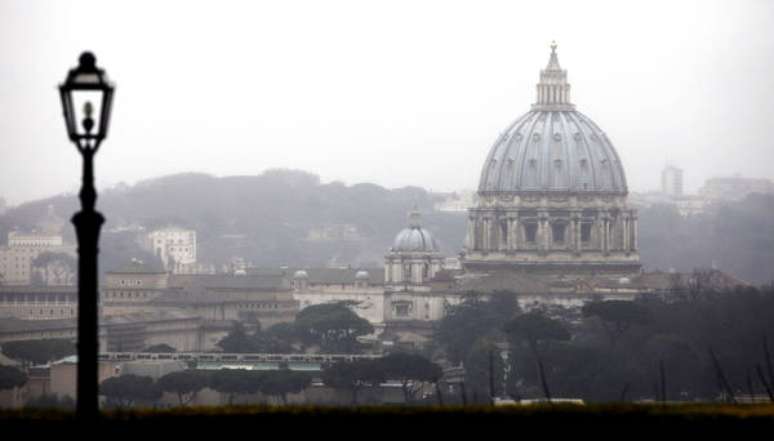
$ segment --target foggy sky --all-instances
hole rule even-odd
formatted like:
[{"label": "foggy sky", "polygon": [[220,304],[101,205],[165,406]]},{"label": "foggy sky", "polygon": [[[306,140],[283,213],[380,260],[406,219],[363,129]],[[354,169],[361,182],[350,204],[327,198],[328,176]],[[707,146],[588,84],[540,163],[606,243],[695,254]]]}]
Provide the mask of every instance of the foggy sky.
[{"label": "foggy sky", "polygon": [[296,168],[318,173],[324,181],[371,182],[391,188],[414,184],[437,191],[475,188],[482,163],[495,138],[534,102],[539,70],[547,65],[550,40],[557,40],[560,64],[568,73],[574,103],[606,132],[623,160],[631,191],[657,189],[660,170],[667,161],[684,169],[687,190],[698,189],[706,177],[734,175],[774,178],[771,125],[774,108],[774,2],[764,0],[732,1],[435,1],[283,1],[279,2],[175,1],[64,1],[0,0],[0,196],[13,203],[78,189],[81,159],[67,140],[56,88],[83,50],[92,50],[117,85],[111,132],[95,161],[99,187],[179,172],[198,171],[220,176],[257,174],[268,168]]}]

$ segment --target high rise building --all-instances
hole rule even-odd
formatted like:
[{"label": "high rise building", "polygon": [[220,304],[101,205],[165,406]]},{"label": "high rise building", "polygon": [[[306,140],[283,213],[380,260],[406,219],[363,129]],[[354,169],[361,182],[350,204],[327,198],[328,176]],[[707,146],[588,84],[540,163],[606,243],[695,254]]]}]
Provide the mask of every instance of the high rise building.
[{"label": "high rise building", "polygon": [[668,165],[662,170],[661,177],[661,192],[673,198],[683,197],[683,170],[679,168],[669,165]]}]

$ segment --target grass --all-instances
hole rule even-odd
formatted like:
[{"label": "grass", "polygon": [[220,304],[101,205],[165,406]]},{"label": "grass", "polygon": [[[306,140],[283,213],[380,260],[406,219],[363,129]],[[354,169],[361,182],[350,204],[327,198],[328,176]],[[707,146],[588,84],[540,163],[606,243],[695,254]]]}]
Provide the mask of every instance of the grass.
[{"label": "grass", "polygon": [[[714,435],[726,429],[745,429],[774,433],[774,404],[727,405],[719,404],[605,404],[580,406],[568,404],[556,405],[541,404],[528,406],[447,406],[443,407],[375,406],[347,407],[321,406],[253,406],[186,407],[166,409],[131,409],[107,411],[96,425],[91,426],[103,434],[141,434],[158,429],[196,435],[212,431],[230,433],[254,432],[258,428],[265,431],[281,430],[318,435],[323,432],[399,434],[410,425],[413,435],[424,433],[435,435],[445,432],[455,436],[471,430],[498,431],[503,430],[538,431],[549,433],[603,430],[621,434],[666,433],[705,433]],[[60,435],[82,432],[83,426],[71,412],[48,410],[0,411],[0,428],[9,430],[16,429],[29,435],[45,432]]]}]

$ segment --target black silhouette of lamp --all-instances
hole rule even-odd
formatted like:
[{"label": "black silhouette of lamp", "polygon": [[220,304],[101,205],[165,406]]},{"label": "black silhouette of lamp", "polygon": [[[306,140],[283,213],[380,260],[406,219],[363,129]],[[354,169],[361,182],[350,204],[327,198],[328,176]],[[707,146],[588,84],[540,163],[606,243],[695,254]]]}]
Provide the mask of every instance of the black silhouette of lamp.
[{"label": "black silhouette of lamp", "polygon": [[103,69],[97,68],[95,56],[88,51],[80,55],[78,67],[70,70],[65,81],[59,88],[66,126],[69,138],[75,145],[83,159],[82,187],[80,191],[81,211],[75,214],[72,219],[77,235],[79,259],[78,271],[78,313],[77,417],[84,419],[96,419],[98,415],[98,265],[97,259],[99,234],[105,218],[95,209],[97,195],[94,185],[93,158],[108,133],[114,90],[114,86],[108,79]]}]

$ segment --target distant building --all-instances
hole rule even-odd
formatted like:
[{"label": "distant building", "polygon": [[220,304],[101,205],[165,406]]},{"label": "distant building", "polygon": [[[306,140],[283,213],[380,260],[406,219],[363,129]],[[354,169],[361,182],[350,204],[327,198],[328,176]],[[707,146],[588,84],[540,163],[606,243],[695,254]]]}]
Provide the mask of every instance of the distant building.
[{"label": "distant building", "polygon": [[197,255],[197,248],[196,231],[177,227],[168,227],[166,228],[154,230],[147,234],[145,242],[147,248],[161,259],[163,265],[166,270],[176,274],[187,274],[194,273],[196,269]]},{"label": "distant building", "polygon": [[18,285],[5,285],[0,287],[0,318],[12,318],[26,320],[50,320],[69,319],[77,317],[78,303],[77,289],[73,286],[40,286]]},{"label": "distant building", "polygon": [[453,212],[465,212],[477,202],[477,196],[474,191],[466,190],[456,192],[445,195],[444,199],[434,204],[434,209],[438,211]]},{"label": "distant building", "polygon": [[[214,343],[227,333],[230,326],[226,325],[216,329],[210,326],[199,316],[181,311],[158,310],[160,311],[141,312],[119,316],[102,317],[99,324],[99,343],[101,352],[113,352],[140,351],[150,346],[165,343],[181,351],[205,351],[215,349]],[[50,339],[77,339],[77,319],[39,320],[24,320],[13,318],[0,318],[0,344],[10,341]]]},{"label": "distant building", "polygon": [[162,309],[180,310],[197,315],[211,324],[235,321],[259,323],[264,329],[279,323],[293,322],[299,309],[298,301],[294,299],[290,277],[282,273],[256,274],[232,275],[227,274],[205,275],[201,274],[171,275],[168,283],[169,289],[162,295],[154,299],[147,305],[151,310]]},{"label": "distant building", "polygon": [[753,193],[770,194],[774,194],[774,182],[768,179],[759,178],[727,177],[721,178],[712,178],[707,180],[699,192],[702,197],[710,201],[731,200],[740,200]]},{"label": "distant building", "polygon": [[632,192],[629,196],[629,200],[631,205],[639,209],[646,208],[656,205],[670,205],[675,207],[681,216],[685,217],[697,215],[703,213],[709,201],[698,195],[684,195],[678,198],[670,196],[661,192],[636,193]]},{"label": "distant building", "polygon": [[133,259],[131,263],[121,268],[107,273],[100,294],[100,301],[105,315],[117,315],[136,312],[138,305],[146,305],[154,299],[160,296],[168,290],[169,273],[161,268],[153,268],[138,260]]},{"label": "distant building", "polygon": [[683,170],[679,168],[669,165],[662,170],[661,177],[661,192],[671,197],[678,198],[683,195]]},{"label": "distant building", "polygon": [[114,225],[104,230],[107,233],[134,233],[139,236],[145,232],[145,227],[137,223],[132,223],[128,224],[124,223],[125,224]]},{"label": "distant building", "polygon": [[273,274],[171,274],[165,271],[152,268],[139,262],[134,262],[129,266],[107,274],[105,283],[101,290],[102,311],[105,316],[118,317],[128,314],[159,311],[179,312],[199,317],[209,326],[220,326],[225,323],[228,329],[232,321],[257,322],[264,328],[280,323],[293,321],[298,310],[298,302],[293,298],[290,277],[281,272]]},{"label": "distant building", "polygon": [[10,232],[8,235],[8,246],[12,248],[54,248],[63,246],[63,240],[62,236],[42,233],[30,233]]},{"label": "distant building", "polygon": [[54,253],[62,253],[75,256],[75,246],[65,245],[61,235],[34,232],[30,233],[25,233],[13,231],[8,234],[8,245],[0,248],[0,284],[7,285],[29,285],[32,281],[34,272],[33,263],[38,256],[45,252]]},{"label": "distant building", "polygon": [[363,269],[341,268],[304,268],[306,269],[287,270],[287,274],[292,274],[293,297],[299,304],[300,310],[313,305],[338,302],[347,302],[351,304],[351,309],[362,318],[367,320],[380,332],[384,324],[384,271],[380,268]]},{"label": "distant building", "polygon": [[307,241],[316,242],[341,241],[358,241],[363,239],[363,237],[355,224],[327,224],[326,225],[318,226],[311,228],[307,231],[306,238]]},{"label": "distant building", "polygon": [[62,235],[67,223],[65,219],[57,215],[54,205],[48,205],[46,215],[36,223],[36,228],[42,233],[50,235]]}]

